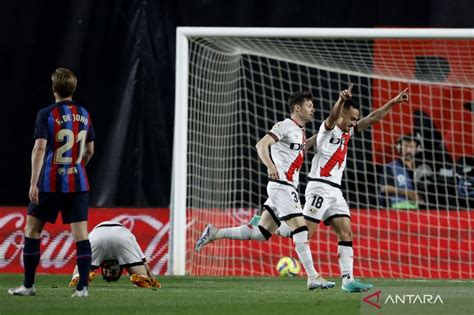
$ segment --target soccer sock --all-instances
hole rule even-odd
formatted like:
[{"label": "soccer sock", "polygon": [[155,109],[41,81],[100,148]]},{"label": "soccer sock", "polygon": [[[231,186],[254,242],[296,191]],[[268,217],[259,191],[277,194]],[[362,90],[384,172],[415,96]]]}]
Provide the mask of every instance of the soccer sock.
[{"label": "soccer sock", "polygon": [[76,254],[77,263],[79,274],[79,279],[76,290],[82,290],[84,286],[88,286],[88,277],[90,269],[91,261],[91,245],[88,239],[77,242],[76,241],[77,256]]},{"label": "soccer sock", "polygon": [[319,276],[315,269],[310,249],[308,243],[308,230],[306,226],[295,229],[292,234],[293,241],[295,246],[295,249],[302,264],[309,278],[315,278]]},{"label": "soccer sock", "polygon": [[36,239],[25,237],[25,242],[23,252],[24,274],[24,280],[23,285],[27,288],[31,288],[35,281],[35,277],[36,269],[39,263],[40,259],[40,239]]},{"label": "soccer sock", "polygon": [[278,234],[283,237],[291,237],[291,230],[287,223],[283,221],[279,227],[277,231]]},{"label": "soccer sock", "polygon": [[340,267],[342,278],[343,284],[349,283],[353,281],[353,252],[352,241],[338,241],[338,254]]},{"label": "soccer sock", "polygon": [[265,241],[271,237],[271,233],[261,226],[256,227],[251,225],[243,225],[238,227],[228,228],[219,229],[216,234],[215,239],[219,239],[224,238],[228,239],[245,240],[254,240]]}]

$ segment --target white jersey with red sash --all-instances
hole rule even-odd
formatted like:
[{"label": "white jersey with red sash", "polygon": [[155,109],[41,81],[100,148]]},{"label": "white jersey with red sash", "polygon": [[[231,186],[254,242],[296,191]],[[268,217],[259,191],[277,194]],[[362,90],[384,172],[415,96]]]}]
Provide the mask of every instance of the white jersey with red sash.
[{"label": "white jersey with red sash", "polygon": [[331,220],[336,217],[346,217],[350,218],[350,211],[341,191],[340,186],[342,177],[346,164],[346,159],[349,141],[354,132],[354,128],[352,128],[346,133],[337,126],[330,130],[326,129],[325,122],[320,127],[317,139],[317,151],[313,159],[310,173],[308,176],[308,183],[306,187],[305,196],[306,202],[303,210],[303,214],[306,220],[318,223],[322,220],[325,225],[329,225]]},{"label": "white jersey with red sash", "polygon": [[317,151],[314,156],[312,161],[311,170],[308,176],[309,179],[328,183],[329,185],[340,187],[342,177],[346,164],[346,159],[349,141],[351,136],[354,134],[354,128],[352,128],[347,132],[342,131],[337,125],[331,130],[326,129],[325,123],[323,123],[319,130],[317,138]]},{"label": "white jersey with red sash", "polygon": [[289,184],[297,189],[299,182],[299,172],[304,160],[304,147],[306,140],[304,128],[291,119],[286,119],[275,124],[268,134],[273,137],[276,143],[270,147],[272,160],[277,168],[280,182]]},{"label": "white jersey with red sash", "polygon": [[276,143],[271,146],[271,157],[278,171],[279,180],[269,180],[267,187],[268,198],[264,205],[274,218],[276,223],[279,220],[286,220],[296,216],[302,216],[302,208],[300,203],[298,191],[299,177],[299,172],[304,160],[304,147],[306,140],[304,128],[291,119],[286,119],[283,121],[276,123],[268,134],[273,137]]}]

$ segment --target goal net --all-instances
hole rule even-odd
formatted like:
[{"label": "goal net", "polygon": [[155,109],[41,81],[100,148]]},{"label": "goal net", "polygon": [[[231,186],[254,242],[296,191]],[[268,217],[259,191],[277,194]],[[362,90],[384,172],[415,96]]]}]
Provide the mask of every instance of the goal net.
[{"label": "goal net", "polygon": [[[170,272],[175,274],[264,276],[277,274],[275,265],[282,256],[297,257],[291,241],[276,235],[266,242],[219,240],[194,253],[194,245],[206,224],[210,223],[218,227],[228,227],[246,224],[259,212],[266,199],[267,172],[265,166],[258,160],[255,143],[270,130],[274,123],[289,117],[288,98],[290,93],[297,90],[310,90],[316,98],[314,121],[306,126],[307,138],[317,131],[340,93],[350,82],[354,83],[353,98],[359,105],[363,116],[380,107],[405,88],[409,88],[409,102],[396,106],[382,121],[350,140],[342,190],[351,210],[354,235],[355,275],[359,277],[474,278],[474,217],[472,211],[474,204],[474,30],[441,30],[293,29],[205,29],[181,28],[181,49],[185,49],[184,60],[178,58],[177,93],[172,203],[173,227]],[[333,231],[321,224],[310,244],[317,271],[327,276],[338,276],[337,240]],[[417,145],[412,170],[403,173],[387,166],[403,156],[399,139],[409,135]],[[416,199],[406,197],[406,188],[388,196],[381,191],[385,185],[400,185],[405,180],[412,184]],[[300,173],[300,197],[303,205],[306,180],[314,150],[309,150]]]}]

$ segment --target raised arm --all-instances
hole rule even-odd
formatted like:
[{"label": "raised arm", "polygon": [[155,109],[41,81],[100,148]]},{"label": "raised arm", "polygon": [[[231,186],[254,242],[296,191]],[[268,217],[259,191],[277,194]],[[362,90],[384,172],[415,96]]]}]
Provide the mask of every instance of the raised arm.
[{"label": "raised arm", "polygon": [[407,88],[401,92],[395,97],[389,101],[381,107],[373,111],[366,117],[360,119],[357,123],[357,130],[360,132],[367,128],[368,128],[385,117],[394,105],[404,102],[408,101],[408,88]]},{"label": "raised arm", "polygon": [[276,143],[275,139],[271,137],[271,136],[267,134],[256,144],[256,146],[259,158],[260,158],[267,168],[267,172],[270,179],[279,179],[278,172],[276,167],[270,157],[269,151],[269,147],[275,143]]},{"label": "raised arm", "polygon": [[351,83],[348,88],[342,91],[341,92],[338,99],[332,108],[330,114],[326,120],[325,121],[325,126],[327,130],[329,130],[333,129],[335,125],[341,114],[342,110],[344,106],[344,102],[352,97],[351,90],[352,92],[353,84]]}]

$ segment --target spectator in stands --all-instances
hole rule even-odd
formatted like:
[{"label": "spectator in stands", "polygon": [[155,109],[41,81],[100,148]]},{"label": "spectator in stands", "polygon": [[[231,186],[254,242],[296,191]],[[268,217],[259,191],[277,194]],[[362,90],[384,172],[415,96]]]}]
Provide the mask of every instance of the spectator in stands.
[{"label": "spectator in stands", "polygon": [[409,135],[404,135],[397,141],[396,150],[398,154],[398,158],[384,166],[384,170],[379,179],[379,197],[381,204],[391,208],[400,209],[418,209],[421,204],[424,204],[424,200],[418,193],[415,188],[414,176],[415,164],[415,156],[421,147],[421,143],[415,136]]}]

